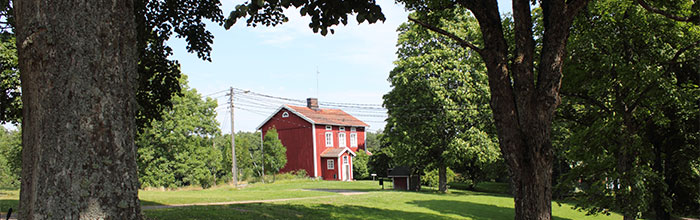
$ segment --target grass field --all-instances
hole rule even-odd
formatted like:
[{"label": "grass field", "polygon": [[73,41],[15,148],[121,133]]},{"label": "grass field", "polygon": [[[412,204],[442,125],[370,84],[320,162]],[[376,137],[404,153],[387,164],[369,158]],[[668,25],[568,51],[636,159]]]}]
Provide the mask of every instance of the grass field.
[{"label": "grass field", "polygon": [[[367,181],[344,182],[303,180],[289,180],[271,184],[252,184],[240,189],[235,189],[229,186],[220,186],[205,190],[191,189],[171,190],[154,190],[140,191],[139,196],[144,207],[156,205],[181,204],[296,198],[307,198],[299,200],[264,203],[183,207],[160,209],[144,209],[145,216],[149,219],[349,219],[514,219],[513,198],[505,194],[452,190],[446,194],[437,193],[430,189],[419,192],[403,192],[381,189],[377,182]],[[614,214],[610,216],[586,216],[582,213],[571,209],[571,205],[553,203],[552,210],[555,219],[621,219],[621,216]],[[0,205],[4,210],[8,206],[16,207],[18,195],[16,190],[0,190]],[[333,192],[315,190],[311,189],[336,189],[360,191],[365,194],[344,195]],[[487,185],[486,187],[503,187],[499,186]]]}]

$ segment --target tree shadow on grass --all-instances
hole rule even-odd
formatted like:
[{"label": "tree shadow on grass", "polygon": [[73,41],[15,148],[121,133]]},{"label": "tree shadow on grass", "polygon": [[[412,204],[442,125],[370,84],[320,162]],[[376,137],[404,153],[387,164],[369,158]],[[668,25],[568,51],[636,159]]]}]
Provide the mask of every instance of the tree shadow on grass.
[{"label": "tree shadow on grass", "polygon": [[16,219],[19,202],[19,200],[11,199],[0,199],[0,219],[4,220],[5,218],[6,220],[6,215],[9,209],[12,208],[13,210],[13,212],[12,217]]},{"label": "tree shadow on grass", "polygon": [[147,219],[451,219],[448,217],[427,213],[385,209],[348,205],[341,206],[330,204],[287,204],[265,203],[258,203],[254,204],[246,204],[215,206],[199,206],[153,210],[144,210]]},{"label": "tree shadow on grass", "polygon": [[[464,218],[481,219],[514,219],[514,214],[515,210],[512,208],[502,207],[462,201],[446,200],[415,200],[408,203],[413,205],[430,209],[442,213],[457,215]],[[571,219],[552,216],[553,219],[564,220],[571,220]]]}]

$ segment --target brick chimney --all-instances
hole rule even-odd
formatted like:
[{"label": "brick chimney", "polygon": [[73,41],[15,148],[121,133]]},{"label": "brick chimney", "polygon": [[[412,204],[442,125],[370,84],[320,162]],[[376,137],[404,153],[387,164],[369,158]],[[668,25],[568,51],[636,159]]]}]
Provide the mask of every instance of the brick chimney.
[{"label": "brick chimney", "polygon": [[307,98],[307,107],[313,110],[319,110],[318,99],[316,98]]}]

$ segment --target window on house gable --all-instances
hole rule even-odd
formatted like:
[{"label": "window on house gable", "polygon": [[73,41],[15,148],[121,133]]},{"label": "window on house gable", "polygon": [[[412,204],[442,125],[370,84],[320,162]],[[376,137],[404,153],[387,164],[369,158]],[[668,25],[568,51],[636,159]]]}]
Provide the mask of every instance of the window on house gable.
[{"label": "window on house gable", "polygon": [[355,147],[359,146],[357,144],[357,134],[355,133],[351,133],[350,136],[350,145],[351,147]]},{"label": "window on house gable", "polygon": [[339,127],[339,131],[345,131],[345,127]]},{"label": "window on house gable", "polygon": [[330,125],[326,125],[325,129],[328,130],[332,130],[332,126]]},{"label": "window on house gable", "polygon": [[334,169],[334,160],[332,159],[328,159],[327,162],[327,169]]},{"label": "window on house gable", "polygon": [[285,118],[289,117],[289,113],[287,112],[283,112],[282,117]]},{"label": "window on house gable", "polygon": [[326,147],[332,147],[333,145],[333,139],[332,132],[326,132],[325,135],[325,139]]},{"label": "window on house gable", "polygon": [[339,143],[339,147],[346,147],[346,137],[345,133],[339,133],[338,135]]}]

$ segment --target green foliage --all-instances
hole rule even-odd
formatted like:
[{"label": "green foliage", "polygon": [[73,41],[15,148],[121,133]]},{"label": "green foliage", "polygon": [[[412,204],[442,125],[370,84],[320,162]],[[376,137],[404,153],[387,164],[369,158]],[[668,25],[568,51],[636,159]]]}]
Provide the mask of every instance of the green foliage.
[{"label": "green foliage", "polygon": [[272,178],[276,181],[289,180],[308,179],[308,175],[306,171],[307,170],[301,169],[297,170],[296,170],[284,173],[274,174],[274,178]]},{"label": "green foliage", "polygon": [[[160,120],[164,110],[172,107],[172,97],[180,95],[181,88],[178,80],[181,74],[178,62],[167,58],[172,55],[172,49],[166,44],[173,33],[179,38],[184,38],[187,43],[188,52],[196,53],[200,59],[211,61],[210,54],[213,35],[206,28],[205,19],[222,24],[224,23],[219,1],[199,0],[170,1],[160,0],[145,1],[138,0],[135,3],[137,22],[137,33],[139,52],[138,56],[139,60],[138,66],[139,78],[136,99],[139,105],[136,116],[137,125],[141,129],[150,125],[151,119]],[[2,32],[0,38],[0,93],[0,122],[19,122],[21,118],[20,81],[17,65],[16,51],[13,32],[14,24],[12,1],[0,1],[0,28]]]},{"label": "green foliage", "polygon": [[564,175],[560,189],[569,190],[578,189],[574,195],[581,209],[594,213],[617,210],[631,217],[654,216],[661,219],[668,218],[669,213],[684,215],[700,215],[700,175],[696,170],[700,160],[700,150],[697,146],[700,135],[699,128],[700,112],[697,99],[700,95],[700,88],[697,76],[700,75],[700,27],[689,23],[677,22],[647,11],[633,1],[623,1],[601,0],[589,5],[590,11],[577,18],[569,40],[568,53],[562,90],[563,97],[559,117],[563,119],[556,131],[564,137],[556,144],[564,147],[561,152],[569,161],[570,171]]},{"label": "green foliage", "polygon": [[160,120],[164,110],[172,107],[172,97],[180,95],[181,89],[179,79],[181,74],[179,62],[167,59],[172,55],[172,49],[166,44],[174,32],[178,38],[184,38],[187,43],[186,49],[192,53],[196,53],[200,59],[211,61],[210,54],[214,36],[206,29],[205,19],[222,24],[223,19],[219,0],[188,0],[176,1],[154,0],[138,0],[134,2],[136,8],[139,55],[138,71],[139,75],[139,84],[136,98],[140,106],[136,116],[137,123],[141,128],[148,126],[151,119]]},{"label": "green foliage", "polygon": [[288,21],[288,17],[284,14],[284,10],[292,7],[299,8],[302,16],[310,16],[311,20],[309,27],[316,33],[320,32],[324,36],[329,32],[334,34],[334,29],[329,29],[329,27],[341,24],[346,25],[348,21],[348,14],[355,14],[358,24],[366,21],[371,24],[380,21],[385,21],[385,17],[378,6],[375,1],[357,0],[333,1],[326,1],[320,2],[316,1],[294,0],[255,0],[236,6],[234,10],[230,12],[229,16],[226,20],[224,25],[227,29],[236,23],[238,19],[248,17],[246,25],[255,27],[258,23],[267,26],[274,26]]},{"label": "green foliage", "polygon": [[[245,132],[239,131],[236,135],[235,142],[236,140],[236,158],[239,176],[239,180],[246,180],[250,182],[261,175],[262,168],[260,167],[262,159],[260,153],[260,132]],[[225,135],[215,137],[215,144],[223,154],[221,164],[222,168],[220,176],[228,180],[231,180],[231,169],[232,165],[231,156],[232,156],[231,149],[231,138],[229,133]]]},{"label": "green foliage", "polygon": [[387,136],[383,136],[380,140],[382,143],[382,147],[377,150],[372,152],[374,154],[369,157],[368,164],[368,170],[370,174],[377,174],[378,177],[387,177],[387,170],[396,166],[394,160],[394,156],[393,149],[389,143],[389,140]]},{"label": "green foliage", "polygon": [[381,145],[381,142],[380,142],[384,132],[380,129],[379,131],[373,132],[368,131],[365,133],[366,135],[365,145],[367,149],[371,152],[373,152],[380,149]]},{"label": "green foliage", "polygon": [[[439,181],[438,169],[434,169],[425,173],[420,182],[424,185],[432,187],[438,187]],[[448,184],[454,182],[456,175],[454,171],[448,167],[446,170],[447,170],[446,175],[446,181]]]},{"label": "green foliage", "polygon": [[352,159],[353,178],[362,180],[363,179],[368,179],[370,176],[368,168],[369,155],[362,151],[358,151],[357,156]]},{"label": "green foliage", "polygon": [[[213,146],[212,138],[220,134],[215,117],[216,101],[210,98],[202,100],[201,96],[193,89],[187,89],[182,96],[173,97],[173,108],[164,113],[162,121],[152,121],[149,127],[139,132],[136,141],[138,153],[139,179],[142,187],[177,187],[193,185],[200,185],[205,188],[214,185],[220,173],[222,157],[221,151]],[[187,88],[186,79],[182,79],[182,87]]]},{"label": "green foliage", "polygon": [[19,72],[18,67],[17,52],[14,35],[7,33],[0,33],[0,124],[7,122],[18,123],[21,118],[22,109],[20,82]]},{"label": "green foliage", "polygon": [[4,127],[0,126],[0,188],[14,188],[20,186],[21,162],[21,132],[6,130]]},{"label": "green foliage", "polygon": [[285,166],[287,162],[286,151],[286,147],[282,145],[281,141],[279,140],[277,130],[273,128],[268,130],[264,137],[263,142],[264,161],[264,165],[266,173],[274,174],[279,173],[279,170]]},{"label": "green foliage", "polygon": [[[485,68],[480,58],[471,51],[462,48],[451,40],[414,24],[407,23],[399,26],[398,54],[399,60],[395,62],[396,66],[391,72],[389,80],[392,84],[392,90],[384,96],[384,104],[389,114],[385,131],[393,150],[395,162],[411,166],[419,169],[445,166],[459,167],[462,172],[469,170],[476,174],[485,165],[495,162],[500,156],[498,149],[491,111],[488,105],[490,99]],[[468,14],[455,13],[451,20],[438,20],[441,28],[453,28],[458,26],[477,27],[476,20]],[[462,36],[478,36],[473,29],[467,28],[465,32],[457,32]]]}]

